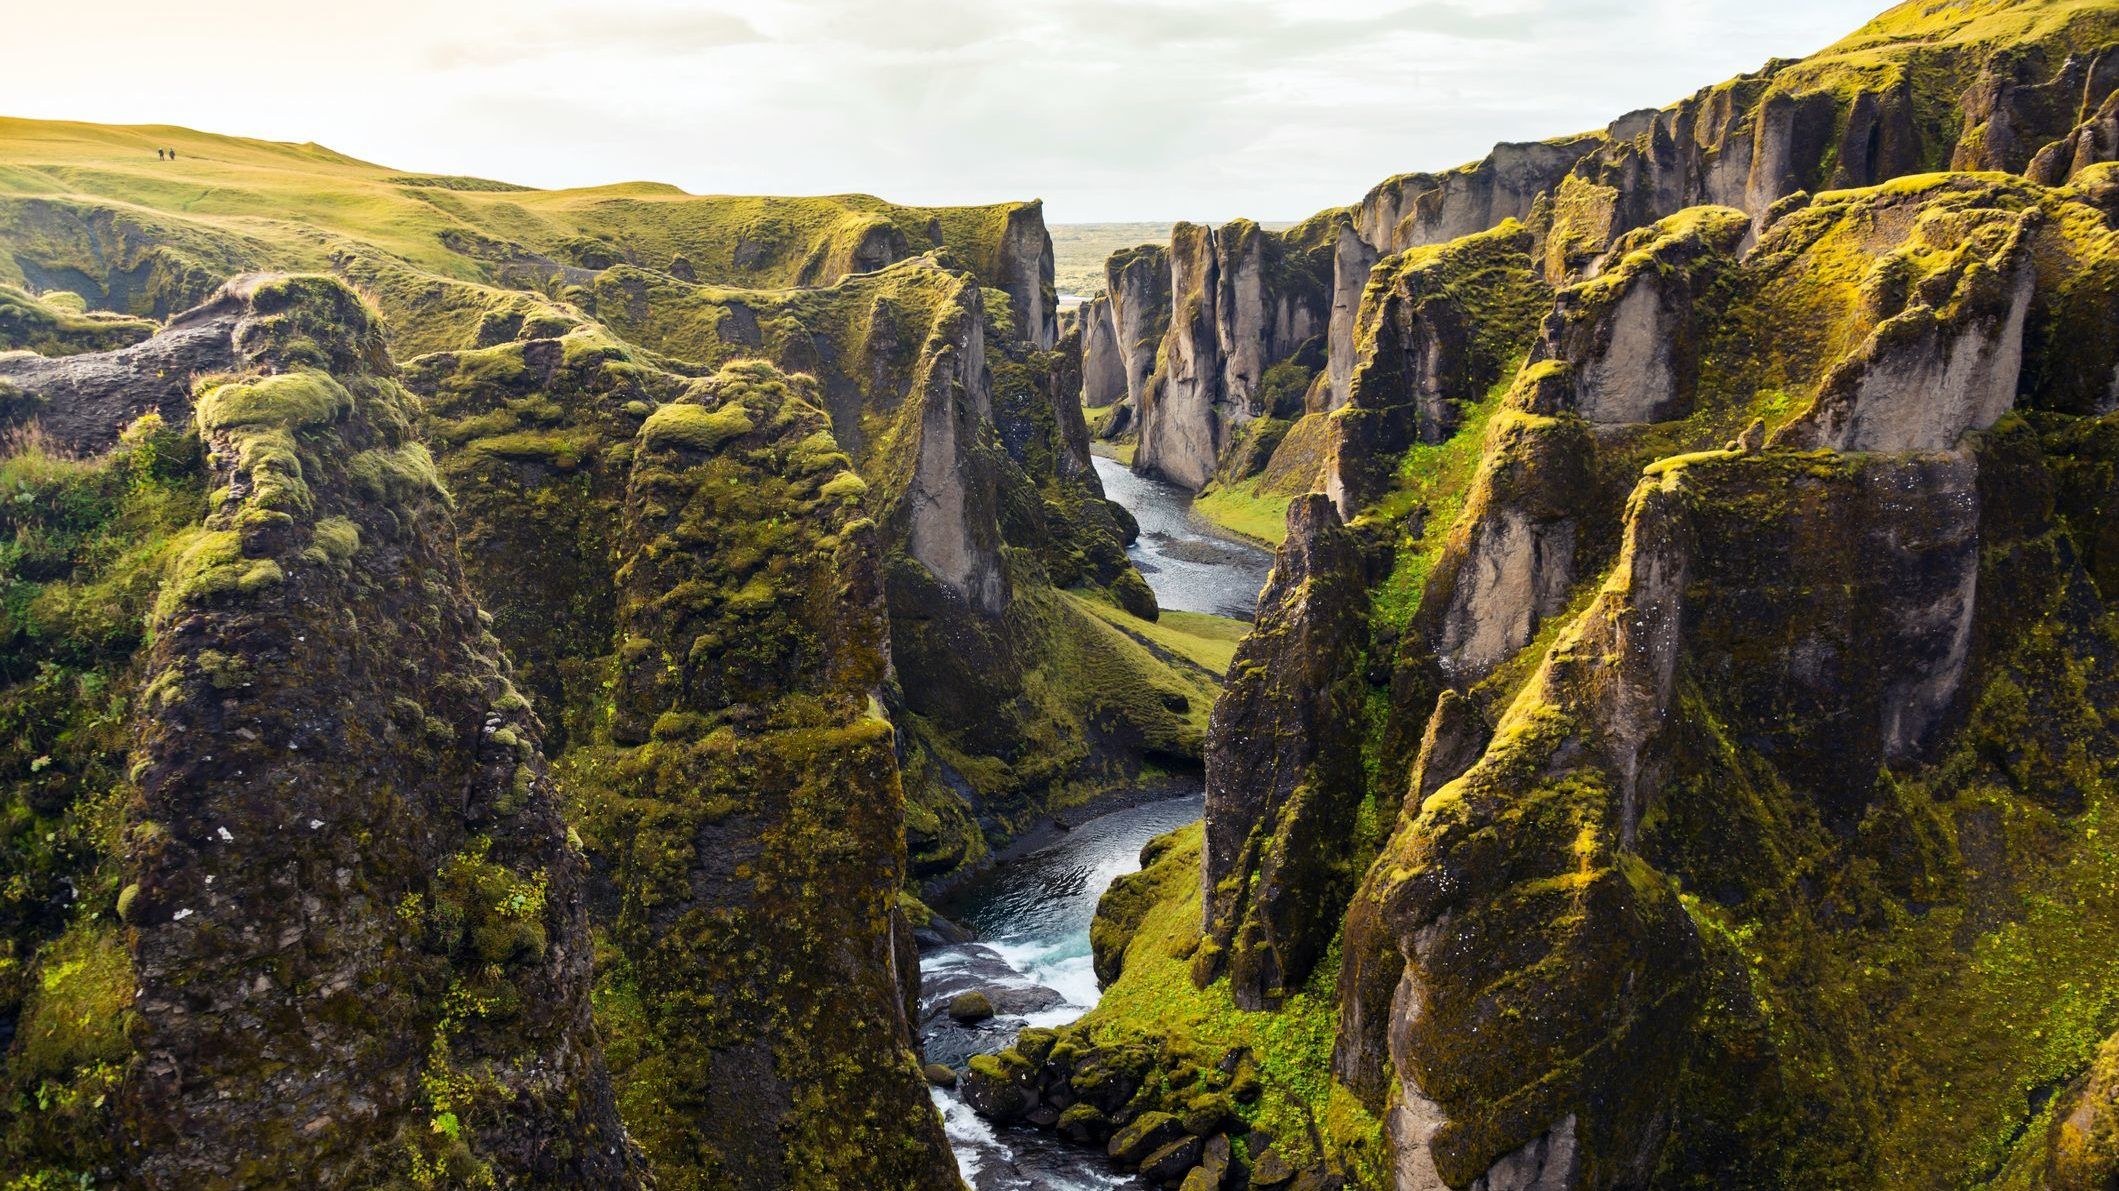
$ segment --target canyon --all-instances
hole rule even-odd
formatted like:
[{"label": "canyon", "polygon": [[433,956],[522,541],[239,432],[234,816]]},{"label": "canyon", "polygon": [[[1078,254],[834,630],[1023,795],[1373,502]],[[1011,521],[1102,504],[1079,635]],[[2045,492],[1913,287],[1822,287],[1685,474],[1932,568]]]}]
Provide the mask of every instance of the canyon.
[{"label": "canyon", "polygon": [[2119,10],[2098,0],[1911,0],[1825,48],[1584,132],[1385,182],[1296,224],[1190,224],[1107,259],[1100,292],[1064,311],[1042,204],[912,208],[877,199],[698,196],[649,182],[565,191],[395,170],[320,148],[172,129],[0,120],[0,1188],[1253,1188],[1544,1191],[1653,1186],[2101,1188],[2119,1176],[2119,623],[2110,509],[2119,468]]}]

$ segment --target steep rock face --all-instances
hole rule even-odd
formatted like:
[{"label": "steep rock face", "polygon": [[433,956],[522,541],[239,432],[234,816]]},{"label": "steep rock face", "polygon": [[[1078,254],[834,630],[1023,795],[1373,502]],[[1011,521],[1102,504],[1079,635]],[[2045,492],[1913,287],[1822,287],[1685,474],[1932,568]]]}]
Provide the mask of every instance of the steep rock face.
[{"label": "steep rock face", "polygon": [[2119,160],[2119,90],[2113,90],[2068,135],[2040,149],[2024,173],[2034,181],[2053,186],[2065,184],[2095,165]]},{"label": "steep rock face", "polygon": [[1384,254],[1440,243],[1492,228],[1507,219],[1526,220],[1540,198],[1548,194],[1581,160],[1603,142],[1600,136],[1582,136],[1551,141],[1499,144],[1482,160],[1439,174],[1418,173],[1396,176],[1374,187],[1355,209],[1354,224],[1364,242]]},{"label": "steep rock face", "polygon": [[[919,465],[920,393],[880,391],[905,405],[838,414],[895,468],[865,480],[831,428],[830,382],[791,378],[755,361],[731,363],[702,381],[662,370],[597,325],[560,335],[423,358],[412,371],[463,514],[476,581],[498,594],[496,628],[529,658],[528,682],[567,730],[559,769],[595,870],[603,954],[598,991],[622,1106],[660,1186],[948,1186],[935,1155],[939,1128],[917,1078],[899,983],[909,978],[893,907],[905,873],[906,802],[897,758],[921,747],[881,718],[885,704],[902,711],[884,616],[885,529],[874,520],[886,476],[904,484]],[[934,383],[947,406],[966,400],[953,361],[972,331],[952,324],[927,361],[846,361],[888,384]],[[950,278],[928,312],[978,313]],[[904,569],[935,581],[897,538]],[[835,1104],[866,1125],[830,1119]]]},{"label": "steep rock face", "polygon": [[1106,263],[1107,289],[1117,348],[1123,360],[1126,395],[1137,412],[1149,381],[1155,370],[1157,353],[1169,327],[1172,310],[1171,291],[1172,274],[1168,251],[1158,245],[1145,245],[1114,254]]},{"label": "steep rock face", "polygon": [[[1735,212],[1686,213],[1719,224],[1715,252],[1670,257],[1677,220],[1638,235],[1599,279],[1561,295],[1545,343],[1569,343],[1600,284],[1623,295],[1643,277],[1690,286],[1689,345],[1701,379],[1686,410],[1714,426],[1764,414],[1724,449],[1679,453],[1697,441],[1578,420],[1575,371],[1557,345],[1525,370],[1490,430],[1484,462],[1412,623],[1449,684],[1472,684],[1537,636],[1536,625],[1601,565],[1602,485],[1646,449],[1660,455],[1630,505],[1618,561],[1585,613],[1559,635],[1468,773],[1446,756],[1484,732],[1434,713],[1397,834],[1348,911],[1335,1074],[1377,1109],[1389,1106],[1400,1185],[1626,1186],[1701,1171],[1746,1185],[1791,1185],[1833,1168],[1858,1185],[1934,1182],[1950,1161],[1985,1170],[2009,1156],[2005,1140],[1939,1156],[1908,1120],[1947,1110],[2014,1121],[2022,1102],[1981,1055],[2014,1027],[1974,1013],[1964,1043],[1908,1082],[1847,1059],[1828,1080],[1787,1083],[1792,1054],[1888,1055],[1912,1023],[1964,1014],[1982,979],[1882,924],[1834,934],[1835,898],[1971,898],[1938,936],[2025,929],[2031,854],[1984,835],[1989,814],[2076,815],[2115,747],[2109,727],[2064,713],[2073,744],[2048,736],[1996,770],[1987,735],[2017,697],[2048,708],[2103,680],[2105,616],[2067,535],[2094,533],[2078,513],[2055,518],[2053,484],[2085,501],[2103,439],[2059,410],[2097,410],[2080,385],[2110,374],[2110,344],[2061,329],[2107,318],[2119,240],[2079,195],[1984,179],[1936,178],[1784,205],[1740,268],[1726,250],[1743,226]],[[1830,981],[1795,972],[1747,989],[1728,931],[1754,929],[1857,965],[1886,952],[1930,975],[1874,981],[1855,1011]],[[1806,890],[1785,858],[1818,853],[1874,855],[1887,871]],[[1786,1022],[1794,996],[1802,1039],[1758,1049],[1763,997]],[[1954,834],[1939,851],[1894,827],[1934,815]],[[2012,403],[2069,428],[2042,443],[2008,413]],[[2036,984],[2043,1005],[2064,994],[2072,960],[2056,959]],[[2096,859],[2077,849],[2055,882],[2103,881]],[[1994,794],[1978,811],[1936,806],[1968,782]],[[1568,900],[1525,921],[1498,920],[1547,896]],[[1772,423],[1780,445],[1863,453],[1758,451]],[[2006,894],[1974,873],[2013,872]],[[1466,893],[1471,872],[1510,875]],[[1532,821],[1554,825],[1543,844],[1523,832]],[[1566,870],[1568,894],[1540,884]],[[1543,938],[1522,952],[1493,941]],[[2018,1048],[2001,1066],[2040,1062]],[[1820,1113],[1839,1124],[1804,1137]],[[1566,971],[1557,993],[1538,973]]]},{"label": "steep rock face", "polygon": [[1021,336],[1039,350],[1051,350],[1057,343],[1059,332],[1052,243],[1043,219],[1042,202],[1031,202],[1010,208],[997,249],[998,262],[993,276],[998,287],[1009,294],[1013,324]]},{"label": "steep rock face", "polygon": [[1364,296],[1379,255],[1376,249],[1358,233],[1357,226],[1350,222],[1341,226],[1335,239],[1332,272],[1332,302],[1328,328],[1328,411],[1345,406],[1350,396]]},{"label": "steep rock face", "polygon": [[1329,266],[1332,238],[1313,222],[1283,234],[1267,232],[1246,220],[1217,229],[1179,223],[1170,248],[1170,286],[1175,311],[1153,375],[1141,397],[1136,469],[1191,489],[1202,487],[1213,474],[1238,428],[1269,412],[1260,405],[1268,369],[1326,330],[1330,318]]},{"label": "steep rock face", "polygon": [[985,319],[978,289],[966,284],[956,304],[930,332],[945,345],[925,355],[911,398],[916,445],[906,486],[884,508],[884,517],[901,536],[911,557],[948,590],[987,616],[999,613],[1008,598],[1007,580],[1001,555],[996,480],[991,461],[979,452],[981,433],[990,433],[993,417],[984,341]]},{"label": "steep rock face", "polygon": [[616,981],[644,1007],[644,1053],[628,1076],[628,1105],[664,1187],[952,1186],[955,1170],[916,1068],[914,1028],[904,1015],[895,935],[907,929],[895,909],[904,861],[891,842],[904,831],[893,731],[876,700],[888,676],[889,650],[876,525],[863,514],[865,486],[843,453],[820,448],[828,426],[815,386],[758,363],[729,366],[645,419],[636,442],[616,550],[619,649],[612,662],[614,740],[635,745],[597,759],[616,775],[590,826],[612,853],[621,908],[611,931],[626,957]]},{"label": "steep rock face", "polygon": [[1202,985],[1227,971],[1236,1005],[1247,1008],[1271,1007],[1302,983],[1330,940],[1337,908],[1343,901],[1351,821],[1362,790],[1358,744],[1359,683],[1353,680],[1365,634],[1361,555],[1328,500],[1315,494],[1290,504],[1288,531],[1261,599],[1259,620],[1232,662],[1227,692],[1214,708],[1207,744],[1206,841],[1202,871],[1207,933],[1193,970]]},{"label": "steep rock face", "polygon": [[[621,1187],[640,1183],[590,1020],[585,862],[568,837],[530,713],[459,572],[448,505],[424,448],[409,438],[411,403],[396,383],[375,322],[352,293],[331,279],[253,277],[234,282],[209,305],[214,319],[180,320],[189,352],[207,321],[220,327],[220,355],[238,372],[203,381],[191,410],[213,494],[203,518],[169,541],[134,729],[134,797],[122,860],[123,1000],[129,1061],[115,1122],[128,1179],[149,1187],[365,1186],[420,1177]],[[159,353],[138,350],[77,359],[109,381]]]},{"label": "steep rock face", "polygon": [[[1097,629],[1063,607],[1054,585],[1097,587],[1147,613],[1154,603],[1123,554],[1126,531],[1095,483],[1070,353],[1037,351],[1013,332],[1003,297],[927,258],[815,290],[773,292],[690,286],[658,272],[613,266],[578,300],[601,324],[524,323],[519,339],[419,360],[413,378],[438,419],[432,431],[472,527],[480,583],[507,594],[495,616],[540,694],[562,701],[569,732],[594,736],[599,695],[592,661],[610,650],[609,515],[634,427],[686,383],[665,361],[692,369],[758,356],[817,377],[836,445],[855,460],[884,540],[895,679],[885,703],[901,727],[914,877],[932,879],[973,862],[1065,785],[1123,781],[1152,747],[1196,758],[1209,698],[1162,704],[1156,677],[1132,675],[1122,700],[1098,684],[1115,671],[1093,667],[1076,651]],[[1188,666],[1162,675],[1193,691]]]},{"label": "steep rock face", "polygon": [[1100,294],[1086,302],[1080,310],[1082,373],[1081,403],[1088,408],[1101,409],[1125,399],[1129,394],[1127,370],[1129,361],[1121,348],[1121,340],[1113,308],[1113,298],[1108,294]]},{"label": "steep rock face", "polygon": [[[1728,1127],[1701,1113],[1682,1129],[1671,1118],[1682,1062],[1715,962],[1673,879],[1709,881],[1698,854],[1643,822],[1667,814],[1722,762],[1696,735],[1708,721],[1745,734],[1747,753],[1772,766],[1803,813],[1831,823],[1859,813],[1879,765],[1932,755],[1946,712],[1959,704],[1971,648],[1981,517],[1973,457],[1965,453],[1864,467],[1745,455],[1663,472],[1636,495],[1619,564],[1596,604],[1560,639],[1479,762],[1404,823],[1360,899],[1382,908],[1360,925],[1389,931],[1405,964],[1390,1010],[1389,1051],[1402,1079],[1391,1121],[1401,1186],[1462,1186],[1483,1175],[1491,1185],[1604,1186],[1639,1181],[1668,1162],[1660,1150],[1718,1143],[1687,1132]],[[1782,708],[1839,706],[1829,736],[1767,727]],[[1697,1080],[1750,1080],[1750,1070],[1697,1050]],[[1478,945],[1480,938],[1527,938],[1526,929],[1544,941],[1515,952]],[[1511,1171],[1543,1163],[1545,1182],[1517,1184]],[[1862,576],[1852,588],[1816,583],[1826,574]],[[1789,510],[1760,537],[1763,508]],[[1533,822],[1554,833],[1539,843],[1520,833]],[[1757,633],[1780,644],[1752,654]],[[1732,648],[1746,649],[1744,667],[1731,669]]]},{"label": "steep rock face", "polygon": [[1361,364],[1350,381],[1347,404],[1328,420],[1324,486],[1348,521],[1387,492],[1400,454],[1415,443],[1440,443],[1454,434],[1466,414],[1514,365],[1516,352],[1551,297],[1533,273],[1530,233],[1510,222],[1492,232],[1471,236],[1437,247],[1409,250],[1380,265],[1361,308],[1357,332]]},{"label": "steep rock face", "polygon": [[[1668,108],[1628,113],[1594,135],[1496,147],[1488,158],[1441,174],[1408,174],[1378,184],[1352,211],[1357,242],[1343,245],[1334,265],[1334,305],[1357,308],[1374,256],[1481,232],[1513,217],[1534,227],[1545,277],[1555,285],[1586,275],[1623,234],[1694,206],[1717,205],[1741,210],[1761,224],[1774,203],[1800,191],[1861,187],[1947,165],[1954,151],[1967,168],[2022,169],[2035,152],[2034,180],[2056,185],[2093,162],[2110,160],[2119,129],[2102,110],[2118,72],[2111,49],[2096,49],[2119,28],[2108,16],[2024,9],[2028,29],[1991,30],[1974,21],[1940,31],[1941,47],[1913,68],[1915,47],[1939,31],[1901,29],[1912,9],[1902,6],[1843,42],[1801,62],[1775,61],[1760,72],[1705,89]],[[1333,405],[1342,403],[1359,358],[1353,335],[1335,323],[1328,368]],[[2074,52],[2044,90],[2011,81],[2027,57],[1994,50],[2023,35],[2032,60]],[[1965,132],[1923,115],[1939,93],[1956,102],[1963,91]]]},{"label": "steep rock face", "polygon": [[1584,424],[1575,418],[1507,412],[1495,419],[1464,515],[1451,535],[1427,587],[1415,626],[1445,675],[1455,682],[1477,681],[1532,640],[1540,624],[1560,611],[1579,572],[1577,551],[1591,535],[1583,521],[1592,508],[1581,498],[1595,490],[1594,449]]},{"label": "steep rock face", "polygon": [[1640,447],[1658,433],[1627,424],[1695,415],[1740,428],[1738,393],[1811,395],[1800,415],[1777,414],[1773,440],[1791,445],[1889,451],[1948,449],[1964,430],[1988,427],[2015,401],[2027,342],[2039,343],[2041,402],[2062,408],[2101,408],[2079,382],[2110,374],[2119,346],[2063,329],[2103,319],[2119,283],[2103,260],[2111,232],[2083,205],[2024,185],[1936,180],[1838,195],[1782,213],[1741,268],[1732,253],[1748,222],[1735,210],[1690,211],[1626,236],[1602,276],[1561,291],[1498,417],[1457,525],[1442,546],[1415,620],[1423,650],[1448,682],[1477,681],[1524,646],[1616,544],[1608,529],[1625,491],[1611,489]]},{"label": "steep rock face", "polygon": [[1944,450],[1966,431],[1988,428],[2013,405],[2022,368],[2024,329],[2036,281],[2029,242],[2044,212],[2030,207],[2011,226],[1988,224],[1989,236],[1959,242],[1955,259],[1921,279],[1916,293],[1890,287],[1891,275],[1865,295],[1878,323],[1868,339],[1828,374],[1809,413],[1782,433],[1788,443],[1846,451]]},{"label": "steep rock face", "polygon": [[1621,238],[1611,251],[1616,262],[1593,280],[1561,291],[1531,351],[1530,362],[1555,361],[1567,367],[1570,409],[1593,425],[1668,421],[1691,411],[1699,373],[1703,319],[1696,309],[1711,300],[1717,280],[1735,268],[1735,253],[1750,225],[1743,213],[1725,208],[1702,208]]},{"label": "steep rock face", "polygon": [[[2119,45],[2106,45],[2086,54],[2069,54],[2048,77],[2038,69],[2046,56],[2035,47],[1997,54],[1986,62],[1960,101],[1964,128],[1952,155],[1950,169],[1964,171],[1989,170],[2029,175],[2035,158],[2046,158],[2048,173],[2055,169],[2046,151],[2094,119],[2119,85]],[[2081,146],[2079,139],[2066,155],[2072,162]],[[2070,170],[2054,180],[2063,181],[2074,172]]]}]

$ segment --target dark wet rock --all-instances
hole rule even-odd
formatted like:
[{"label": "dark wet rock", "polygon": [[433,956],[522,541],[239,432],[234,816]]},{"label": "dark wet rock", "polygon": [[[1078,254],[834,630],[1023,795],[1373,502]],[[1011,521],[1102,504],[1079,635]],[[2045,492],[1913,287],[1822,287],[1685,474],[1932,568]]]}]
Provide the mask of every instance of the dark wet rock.
[{"label": "dark wet rock", "polygon": [[[957,1067],[976,1055],[1000,1049],[1012,1041],[1028,1015],[1049,1011],[1064,1004],[1064,996],[1054,989],[1035,984],[1014,970],[993,949],[972,943],[930,954],[924,964],[919,1000],[922,1049],[928,1061]],[[968,1016],[958,1017],[959,1001]]]},{"label": "dark wet rock", "polygon": [[1107,1152],[1114,1159],[1126,1165],[1137,1165],[1150,1154],[1184,1137],[1183,1125],[1179,1118],[1169,1113],[1149,1111],[1112,1135],[1107,1145]]},{"label": "dark wet rock", "polygon": [[1140,1159],[1138,1169],[1143,1177],[1159,1185],[1170,1185],[1178,1183],[1198,1164],[1204,1149],[1204,1139],[1194,1136],[1187,1136],[1163,1145]]}]

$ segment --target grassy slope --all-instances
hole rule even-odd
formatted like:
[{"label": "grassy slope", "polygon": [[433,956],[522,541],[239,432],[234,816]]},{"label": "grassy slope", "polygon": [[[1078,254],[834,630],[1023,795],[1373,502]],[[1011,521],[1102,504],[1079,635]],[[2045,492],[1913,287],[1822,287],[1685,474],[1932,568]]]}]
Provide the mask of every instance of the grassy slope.
[{"label": "grassy slope", "polygon": [[[910,208],[863,195],[793,198],[689,195],[667,184],[636,182],[572,190],[532,190],[472,179],[407,174],[318,147],[223,136],[164,126],[124,127],[0,118],[0,196],[115,204],[153,222],[173,220],[264,244],[280,268],[328,268],[334,251],[365,247],[442,278],[468,282],[493,281],[490,268],[444,242],[443,235],[467,236],[574,266],[591,264],[602,254],[619,254],[657,269],[682,254],[704,279],[731,285],[781,287],[795,283],[816,245],[850,253],[853,240],[878,222],[895,226],[915,253],[930,246],[934,230],[973,267],[986,266],[1013,204],[966,208]],[[0,281],[24,282],[17,264],[0,256]],[[175,148],[176,161],[158,160],[158,147]]]},{"label": "grassy slope", "polygon": [[1251,627],[1246,623],[1232,618],[1202,613],[1162,610],[1157,621],[1144,621],[1106,602],[1069,592],[1067,597],[1075,606],[1150,646],[1169,651],[1217,675],[1225,674],[1238,644]]}]

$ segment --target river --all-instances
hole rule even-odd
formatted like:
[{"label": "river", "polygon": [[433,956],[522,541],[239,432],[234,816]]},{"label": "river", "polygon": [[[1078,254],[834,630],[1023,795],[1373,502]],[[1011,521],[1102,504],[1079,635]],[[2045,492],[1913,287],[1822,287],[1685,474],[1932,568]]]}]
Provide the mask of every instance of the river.
[{"label": "river", "polygon": [[[1204,800],[1196,793],[1129,806],[1075,826],[1053,844],[1006,861],[957,888],[942,910],[977,934],[978,942],[932,947],[921,956],[921,1012],[927,1059],[961,1072],[970,1056],[1002,1049],[1026,1026],[1054,1027],[1071,1022],[1093,1007],[1100,993],[1091,965],[1089,929],[1099,897],[1116,877],[1137,870],[1139,850],[1149,839],[1199,820]],[[1191,511],[1191,497],[1180,488],[1135,476],[1114,460],[1095,458],[1106,495],[1129,508],[1141,526],[1140,540],[1128,551],[1164,608],[1250,618],[1273,560],[1270,553],[1222,534]],[[964,1178],[977,1191],[1095,1191],[1144,1187],[1139,1179],[1113,1170],[1102,1154],[1028,1128],[997,1129],[973,1113],[953,1088],[934,1087],[933,1094]],[[945,1009],[956,993],[974,988],[987,992],[998,1012],[993,1019],[971,1027],[952,1022]]]},{"label": "river", "polygon": [[1139,524],[1140,537],[1128,553],[1153,590],[1161,608],[1252,619],[1257,597],[1272,566],[1273,554],[1253,544],[1233,538],[1193,512],[1191,495],[1179,487],[1137,475],[1116,460],[1094,455],[1093,461],[1107,497],[1127,507]]}]

